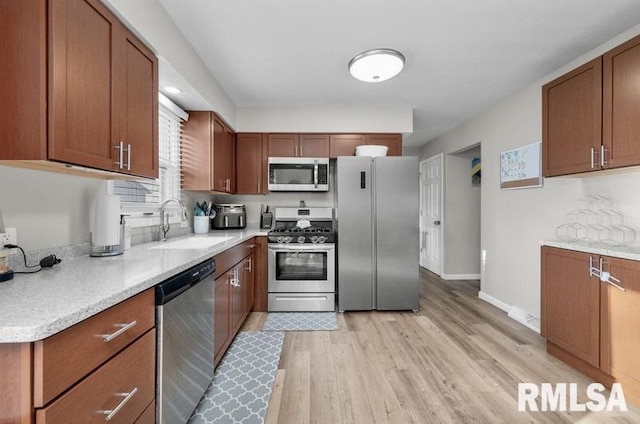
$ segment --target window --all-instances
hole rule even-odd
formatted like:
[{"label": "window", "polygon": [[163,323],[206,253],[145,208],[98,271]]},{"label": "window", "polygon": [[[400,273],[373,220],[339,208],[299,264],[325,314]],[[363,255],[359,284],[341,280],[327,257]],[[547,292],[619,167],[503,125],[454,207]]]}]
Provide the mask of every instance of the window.
[{"label": "window", "polygon": [[[181,199],[180,164],[180,144],[182,129],[182,123],[189,117],[186,113],[161,94],[159,94],[160,101],[159,114],[159,178],[155,180],[127,180],[113,181],[113,193],[121,196],[122,211],[135,217],[145,212],[157,212],[162,202],[167,199],[172,198]],[[145,225],[140,221],[139,226]]]}]

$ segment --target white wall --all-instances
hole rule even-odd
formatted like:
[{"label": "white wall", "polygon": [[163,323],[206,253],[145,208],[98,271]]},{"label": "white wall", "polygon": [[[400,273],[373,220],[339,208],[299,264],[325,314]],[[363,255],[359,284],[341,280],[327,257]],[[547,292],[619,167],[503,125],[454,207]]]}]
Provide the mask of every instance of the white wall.
[{"label": "white wall", "polygon": [[[575,60],[548,76],[502,101],[493,107],[425,145],[422,151],[423,159],[441,152],[447,154],[481,142],[482,150],[481,231],[481,292],[507,306],[516,306],[535,316],[540,317],[540,240],[555,238],[555,227],[564,222],[566,213],[575,208],[577,199],[587,194],[612,195],[618,208],[627,215],[629,224],[640,230],[640,197],[638,191],[640,180],[640,171],[609,175],[599,174],[585,178],[548,178],[544,180],[544,187],[518,190],[499,190],[499,155],[501,151],[541,141],[541,86],[545,83],[640,33],[640,24],[602,46]],[[451,273],[456,273],[456,269],[447,269]]]},{"label": "white wall", "polygon": [[481,157],[481,150],[479,146],[457,154],[446,155],[444,159],[444,175],[445,179],[444,218],[442,222],[443,237],[446,242],[444,246],[442,270],[442,277],[446,279],[459,279],[463,278],[476,279],[480,277],[480,252],[481,240],[480,236],[481,220],[481,187],[473,187],[471,183],[471,159]]},{"label": "white wall", "polygon": [[317,107],[313,108],[238,108],[236,131],[245,132],[349,132],[409,133],[413,132],[413,112],[410,108],[352,107]]},{"label": "white wall", "polygon": [[212,110],[217,112],[233,127],[235,126],[236,114],[235,106],[224,90],[217,82],[203,62],[157,0],[104,0],[125,22],[134,28],[137,35],[144,39],[157,54],[162,56],[177,72],[185,78],[188,82],[209,104]]},{"label": "white wall", "polygon": [[89,209],[91,201],[102,184],[101,180],[89,178],[0,166],[0,206],[6,227],[16,227],[18,232],[18,244],[27,251],[85,243],[89,243]]}]

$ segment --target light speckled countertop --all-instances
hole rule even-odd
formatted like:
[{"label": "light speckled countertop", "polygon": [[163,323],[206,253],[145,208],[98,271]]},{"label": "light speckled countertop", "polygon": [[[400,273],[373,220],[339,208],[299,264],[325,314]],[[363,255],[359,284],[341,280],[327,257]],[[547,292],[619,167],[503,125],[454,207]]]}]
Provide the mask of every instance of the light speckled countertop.
[{"label": "light speckled countertop", "polygon": [[[231,240],[203,249],[148,249],[162,242],[156,242],[135,246],[120,256],[102,258],[82,257],[66,259],[60,264],[32,275],[18,274],[11,281],[0,283],[0,343],[30,342],[44,339],[133,296],[207,259],[257,235],[266,235],[265,230],[247,229],[246,230],[218,231],[194,237],[221,236],[233,236]],[[175,238],[166,243],[181,239]]]},{"label": "light speckled countertop", "polygon": [[625,259],[640,261],[640,247],[634,246],[617,246],[579,241],[572,242],[560,240],[542,240],[539,244],[546,246],[554,247],[583,252]]}]

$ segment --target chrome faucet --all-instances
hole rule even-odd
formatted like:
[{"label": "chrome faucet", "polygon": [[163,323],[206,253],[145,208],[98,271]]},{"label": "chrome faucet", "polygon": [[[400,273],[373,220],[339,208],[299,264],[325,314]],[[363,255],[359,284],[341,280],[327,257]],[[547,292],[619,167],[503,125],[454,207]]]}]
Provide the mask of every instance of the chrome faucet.
[{"label": "chrome faucet", "polygon": [[173,198],[169,198],[162,203],[160,207],[161,229],[161,236],[160,241],[166,241],[166,235],[170,229],[170,225],[168,219],[169,217],[165,215],[165,209],[166,205],[170,203],[174,203],[178,205],[181,209],[182,217],[181,216],[182,221],[188,221],[186,210],[179,200]]}]

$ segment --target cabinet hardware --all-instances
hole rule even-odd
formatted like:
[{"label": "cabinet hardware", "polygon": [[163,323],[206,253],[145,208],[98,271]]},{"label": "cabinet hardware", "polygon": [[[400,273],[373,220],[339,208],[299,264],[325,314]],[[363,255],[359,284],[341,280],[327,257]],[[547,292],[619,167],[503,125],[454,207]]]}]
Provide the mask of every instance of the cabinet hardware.
[{"label": "cabinet hardware", "polygon": [[116,324],[114,325],[121,328],[115,332],[111,334],[105,335],[101,335],[101,336],[105,342],[109,342],[121,335],[138,324],[136,320],[133,321],[127,324]]},{"label": "cabinet hardware", "polygon": [[117,393],[116,395],[124,398],[114,409],[110,410],[98,411],[105,415],[105,420],[110,421],[125,405],[137,392],[139,388],[135,387],[128,393]]},{"label": "cabinet hardware", "polygon": [[127,163],[126,167],[129,172],[131,169],[131,144],[127,144],[127,150],[126,148],[127,154]]},{"label": "cabinet hardware", "polygon": [[595,150],[592,146],[591,148],[590,153],[590,165],[591,169],[594,169],[595,167]]},{"label": "cabinet hardware", "polygon": [[246,270],[249,272],[252,272],[252,258],[248,258],[247,262],[247,266]]},{"label": "cabinet hardware", "polygon": [[123,169],[124,154],[124,150],[125,150],[123,141],[120,141],[118,145],[114,146],[117,151],[118,149],[118,161],[113,163],[117,165],[119,169]]},{"label": "cabinet hardware", "polygon": [[296,155],[302,157],[304,156],[303,151],[303,146],[301,143],[299,146],[299,155]]},{"label": "cabinet hardware", "polygon": [[605,154],[606,150],[604,145],[601,145],[600,154],[600,166],[604,168],[606,164],[605,158]]}]

